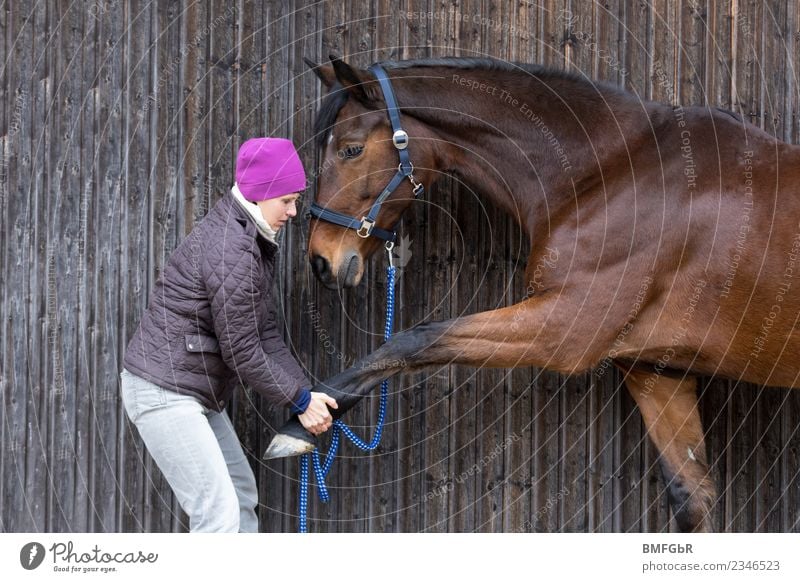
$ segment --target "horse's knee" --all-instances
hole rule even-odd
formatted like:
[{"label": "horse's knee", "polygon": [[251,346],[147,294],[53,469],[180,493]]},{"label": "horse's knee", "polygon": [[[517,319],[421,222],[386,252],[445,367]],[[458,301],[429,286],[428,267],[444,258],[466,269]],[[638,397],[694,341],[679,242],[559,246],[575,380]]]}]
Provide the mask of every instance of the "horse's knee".
[{"label": "horse's knee", "polygon": [[385,367],[401,369],[411,366],[425,365],[429,359],[433,356],[442,335],[442,322],[426,322],[395,334],[382,346],[366,359],[375,361],[369,364],[381,363]]}]

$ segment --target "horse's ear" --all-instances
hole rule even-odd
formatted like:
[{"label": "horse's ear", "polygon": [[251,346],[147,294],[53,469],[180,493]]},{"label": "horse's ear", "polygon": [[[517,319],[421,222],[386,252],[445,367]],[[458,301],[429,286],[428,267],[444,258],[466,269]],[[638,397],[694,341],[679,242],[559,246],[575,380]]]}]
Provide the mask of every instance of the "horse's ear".
[{"label": "horse's ear", "polygon": [[333,55],[329,55],[331,60],[336,78],[349,93],[354,98],[366,106],[373,107],[381,100],[381,96],[376,90],[376,85],[374,77],[366,72],[354,69],[340,58]]},{"label": "horse's ear", "polygon": [[332,65],[320,65],[305,57],[304,56],[304,61],[306,64],[322,82],[326,89],[330,89],[336,80],[336,77]]}]

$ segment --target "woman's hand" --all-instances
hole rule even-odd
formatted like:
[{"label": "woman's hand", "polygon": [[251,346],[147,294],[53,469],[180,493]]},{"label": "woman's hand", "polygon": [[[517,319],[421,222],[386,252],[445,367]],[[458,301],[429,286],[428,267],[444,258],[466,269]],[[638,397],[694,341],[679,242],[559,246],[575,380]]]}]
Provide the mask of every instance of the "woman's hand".
[{"label": "woman's hand", "polygon": [[318,435],[327,431],[332,424],[333,420],[327,406],[335,409],[338,408],[337,402],[331,397],[324,393],[312,391],[310,402],[305,412],[299,415],[298,418],[305,429],[314,435]]}]

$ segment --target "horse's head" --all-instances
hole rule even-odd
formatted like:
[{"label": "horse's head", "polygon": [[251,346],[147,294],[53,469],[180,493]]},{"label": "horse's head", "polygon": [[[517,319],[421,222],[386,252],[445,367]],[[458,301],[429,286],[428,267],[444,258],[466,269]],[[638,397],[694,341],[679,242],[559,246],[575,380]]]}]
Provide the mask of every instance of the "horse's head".
[{"label": "horse's head", "polygon": [[[383,93],[375,76],[370,72],[355,69],[336,57],[331,57],[331,64],[322,66],[306,61],[329,91],[322,103],[315,124],[317,144],[321,151],[321,161],[317,182],[316,203],[318,207],[351,217],[360,222],[398,171],[399,159]],[[308,251],[313,271],[322,283],[331,288],[356,286],[362,280],[365,260],[385,243],[374,235],[364,237],[365,231],[359,231],[315,218],[311,222]],[[429,128],[409,115],[402,115],[402,128],[411,136],[407,150],[414,167],[414,179],[428,184],[434,162],[434,149]],[[404,180],[381,205],[375,221],[375,228],[391,230],[414,198],[411,180]],[[399,104],[403,106],[402,97],[397,93]]]}]

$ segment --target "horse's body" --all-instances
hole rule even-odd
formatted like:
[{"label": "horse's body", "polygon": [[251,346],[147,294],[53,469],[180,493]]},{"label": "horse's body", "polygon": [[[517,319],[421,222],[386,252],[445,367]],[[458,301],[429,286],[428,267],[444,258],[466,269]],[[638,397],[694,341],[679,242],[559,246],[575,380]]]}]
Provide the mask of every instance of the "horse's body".
[{"label": "horse's body", "polygon": [[[525,279],[530,294],[511,307],[418,326],[400,333],[367,358],[318,387],[339,399],[338,416],[384,379],[395,374],[448,363],[496,367],[535,366],[567,373],[582,372],[609,358],[625,372],[626,385],[639,406],[648,432],[659,450],[675,516],[682,530],[708,530],[715,489],[708,475],[702,428],[697,408],[695,375],[715,375],[761,384],[798,387],[800,336],[796,330],[800,301],[800,148],[783,143],[730,113],[712,108],[676,108],[641,100],[619,89],[536,67],[460,59],[385,64],[399,102],[418,178],[428,186],[443,172],[457,173],[478,192],[513,216],[532,243]],[[331,90],[317,118],[326,162],[354,143],[364,151],[353,159],[339,157],[322,175],[317,202],[360,217],[396,167],[384,104],[371,76],[337,61],[316,71]],[[347,286],[359,283],[364,261],[380,244],[329,223],[314,222],[308,247],[312,264],[323,283]],[[410,188],[397,192],[384,207],[378,225],[389,229],[411,201]],[[271,451],[276,455],[300,453],[308,448],[301,442],[281,437]],[[298,424],[289,424],[283,433],[309,441]]]}]

